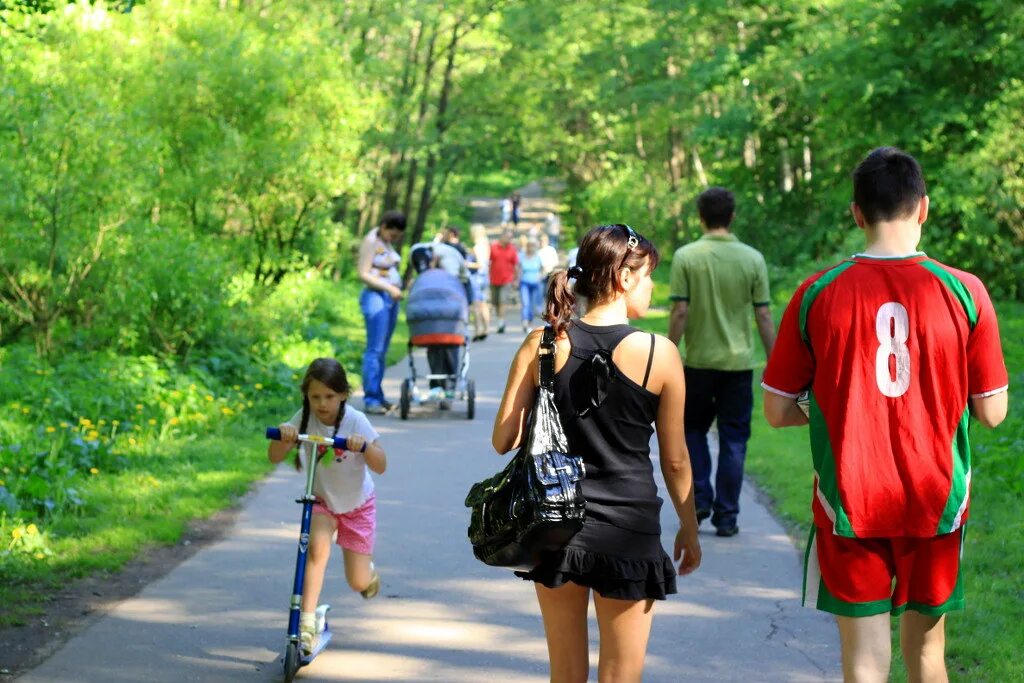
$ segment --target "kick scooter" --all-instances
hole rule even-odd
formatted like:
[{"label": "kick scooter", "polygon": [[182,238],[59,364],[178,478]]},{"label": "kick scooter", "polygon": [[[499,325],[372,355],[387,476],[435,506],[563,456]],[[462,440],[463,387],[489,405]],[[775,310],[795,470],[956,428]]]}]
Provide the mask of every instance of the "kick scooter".
[{"label": "kick scooter", "polygon": [[[313,651],[308,654],[303,653],[300,646],[299,625],[302,594],[304,583],[312,508],[316,500],[313,490],[317,461],[315,449],[311,448],[304,495],[295,501],[303,506],[288,624],[286,649],[282,659],[284,671],[285,683],[292,683],[298,669],[311,663],[329,642],[332,636],[326,617],[326,612],[331,608],[327,605],[317,606],[316,615],[319,638]],[[298,438],[299,444],[325,445],[330,448],[346,449],[347,445],[345,437],[330,438],[317,435],[299,434]],[[281,430],[274,427],[266,428],[266,438],[272,440],[281,440]]]}]

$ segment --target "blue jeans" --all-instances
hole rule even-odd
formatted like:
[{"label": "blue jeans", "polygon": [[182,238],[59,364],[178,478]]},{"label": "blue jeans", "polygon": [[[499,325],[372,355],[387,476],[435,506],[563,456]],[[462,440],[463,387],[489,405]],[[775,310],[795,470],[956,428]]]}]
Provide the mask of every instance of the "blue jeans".
[{"label": "blue jeans", "polygon": [[363,356],[362,371],[362,378],[364,394],[364,407],[380,405],[385,401],[382,386],[383,373],[386,367],[386,354],[396,325],[399,309],[399,304],[384,292],[367,288],[361,292],[359,303],[366,325],[366,348]]},{"label": "blue jeans", "polygon": [[521,313],[522,321],[527,323],[531,322],[541,303],[542,291],[542,287],[540,282],[532,283],[521,281],[520,286]]},{"label": "blue jeans", "polygon": [[[696,509],[712,512],[712,523],[715,527],[727,529],[736,526],[747,445],[750,435],[750,426],[753,402],[752,370],[730,371],[685,367],[686,401],[684,412],[684,432],[693,470]],[[710,479],[712,466],[707,434],[712,423],[717,418],[719,445],[718,466],[713,487]]]}]

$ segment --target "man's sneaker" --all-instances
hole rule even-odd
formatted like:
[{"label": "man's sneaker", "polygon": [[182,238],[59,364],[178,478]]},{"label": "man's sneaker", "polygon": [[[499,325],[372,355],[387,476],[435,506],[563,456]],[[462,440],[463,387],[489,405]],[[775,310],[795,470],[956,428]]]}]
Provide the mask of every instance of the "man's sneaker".
[{"label": "man's sneaker", "polygon": [[731,537],[737,535],[739,530],[738,526],[734,525],[729,527],[718,527],[716,530],[716,536],[723,537]]},{"label": "man's sneaker", "polygon": [[380,590],[380,577],[378,572],[375,569],[370,584],[362,591],[360,593],[363,598],[369,600],[376,596]]},{"label": "man's sneaker", "polygon": [[388,409],[385,405],[381,404],[369,404],[364,406],[364,413],[371,415],[384,415],[388,413]]},{"label": "man's sneaker", "polygon": [[702,509],[698,508],[696,511],[696,517],[698,526],[705,520],[711,516],[711,511],[708,509]]},{"label": "man's sneaker", "polygon": [[502,335],[505,331],[505,324],[503,320],[498,326],[497,329],[497,333]]}]

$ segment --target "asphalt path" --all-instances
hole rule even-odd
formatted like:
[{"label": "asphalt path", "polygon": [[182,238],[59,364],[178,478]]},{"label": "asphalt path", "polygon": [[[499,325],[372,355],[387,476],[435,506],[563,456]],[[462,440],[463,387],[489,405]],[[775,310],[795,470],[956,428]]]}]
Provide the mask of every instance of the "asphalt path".
[{"label": "asphalt path", "polygon": [[[497,471],[504,462],[489,446],[490,429],[511,357],[522,334],[490,335],[472,350],[471,373],[478,385],[477,419],[467,421],[463,402],[444,414],[429,406],[418,407],[406,422],[393,415],[373,419],[389,457],[388,472],[377,478],[378,528],[376,560],[384,581],[380,596],[367,602],[346,587],[340,553],[332,557],[322,601],[332,604],[330,619],[335,636],[328,649],[298,676],[303,681],[485,681],[546,682],[546,648],[532,585],[505,571],[475,562],[465,535],[469,512],[462,503],[470,484]],[[203,550],[87,628],[37,668],[19,678],[23,683],[233,681],[276,681],[282,677],[278,659],[283,648],[300,509],[293,501],[303,488],[304,478],[284,464],[249,494],[233,528],[224,539]],[[646,668],[645,681],[840,681],[835,627],[826,616],[799,606],[801,554],[747,484],[744,488],[739,536],[723,539],[702,532],[704,562],[698,572],[680,580],[680,593],[657,605]],[[385,386],[392,400],[408,370],[404,361],[389,370]],[[676,525],[666,504],[663,542],[670,549]],[[591,614],[592,665],[596,677],[597,628]],[[248,457],[264,458],[264,443],[255,435]],[[423,351],[416,352],[417,362],[424,368]]]}]

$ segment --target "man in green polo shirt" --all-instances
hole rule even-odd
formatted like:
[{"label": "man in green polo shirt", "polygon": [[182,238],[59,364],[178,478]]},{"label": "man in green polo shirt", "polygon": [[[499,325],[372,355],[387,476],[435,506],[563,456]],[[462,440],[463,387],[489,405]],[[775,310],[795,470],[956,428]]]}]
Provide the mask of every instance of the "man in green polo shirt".
[{"label": "man in green polo shirt", "polygon": [[[668,337],[676,344],[685,336],[684,367],[687,389],[684,422],[685,437],[692,461],[698,522],[710,516],[718,536],[734,536],[738,531],[739,500],[752,410],[753,338],[750,320],[752,311],[766,354],[770,353],[776,335],[770,309],[769,283],[763,254],[741,242],[729,231],[735,212],[734,194],[723,188],[713,187],[698,196],[697,207],[704,233],[700,239],[677,250],[672,261],[670,293],[673,303]],[[717,418],[719,454],[714,486],[711,481],[712,463],[706,434]]]}]

